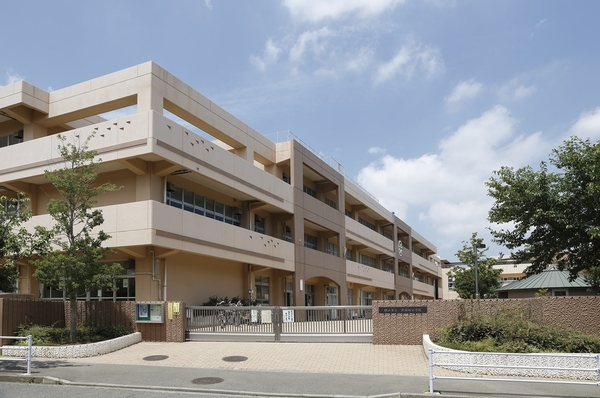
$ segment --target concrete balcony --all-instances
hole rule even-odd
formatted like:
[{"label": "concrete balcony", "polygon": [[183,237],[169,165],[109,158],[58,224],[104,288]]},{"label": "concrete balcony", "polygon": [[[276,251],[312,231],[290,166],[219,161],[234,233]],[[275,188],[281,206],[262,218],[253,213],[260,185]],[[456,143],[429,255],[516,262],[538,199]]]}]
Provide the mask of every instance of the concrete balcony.
[{"label": "concrete balcony", "polygon": [[[97,151],[107,171],[125,169],[128,159],[140,159],[146,162],[154,162],[165,160],[181,169],[191,170],[190,178],[195,178],[191,175],[202,176],[221,183],[254,198],[293,213],[293,187],[248,161],[191,132],[161,114],[154,112],[144,112],[76,129],[63,133],[68,142],[75,142],[78,136],[83,140],[91,134],[95,134],[88,144],[88,149]],[[58,152],[59,141],[57,136],[47,136],[8,147],[0,148],[0,186],[3,182],[20,181],[39,183],[37,177],[44,175],[44,170],[60,167],[62,161]]]},{"label": "concrete balcony", "polygon": [[347,281],[360,284],[378,287],[393,290],[395,289],[394,274],[361,264],[352,261],[346,260],[346,267]]},{"label": "concrete balcony", "polygon": [[[114,248],[153,245],[193,253],[290,271],[294,270],[294,244],[285,241],[169,206],[153,201],[143,201],[123,204],[101,207],[105,221],[100,229],[112,236],[105,245]],[[53,221],[49,215],[40,215],[32,218],[26,225],[31,228],[36,225],[50,227]]]},{"label": "concrete balcony", "polygon": [[415,253],[412,253],[412,263],[413,267],[426,272],[435,276],[440,277],[442,276],[442,271],[440,267],[435,265],[434,263],[422,257]]},{"label": "concrete balcony", "polygon": [[418,280],[413,280],[413,290],[414,294],[426,296],[433,298],[434,298],[435,286],[431,285],[417,281]]},{"label": "concrete balcony", "polygon": [[367,246],[371,247],[391,256],[393,256],[394,250],[394,245],[393,241],[378,233],[368,228],[347,216],[345,217],[346,231],[346,236]]}]

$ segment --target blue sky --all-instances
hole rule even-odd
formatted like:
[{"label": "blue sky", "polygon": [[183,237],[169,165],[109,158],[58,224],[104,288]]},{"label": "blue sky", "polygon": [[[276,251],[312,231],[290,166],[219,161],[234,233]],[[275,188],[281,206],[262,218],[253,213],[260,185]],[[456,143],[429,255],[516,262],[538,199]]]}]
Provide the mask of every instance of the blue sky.
[{"label": "blue sky", "polygon": [[[487,213],[492,204],[484,184],[500,166],[535,166],[570,134],[600,140],[600,23],[600,1],[550,1],[356,0],[156,1],[23,1],[4,4],[0,32],[4,38],[0,60],[0,86],[21,79],[50,91],[152,60],[272,140],[276,132],[289,131],[323,156],[342,163],[346,174],[369,190],[385,205],[438,247],[439,256],[450,259],[474,231],[489,241]],[[492,245],[488,256],[508,250]]]}]

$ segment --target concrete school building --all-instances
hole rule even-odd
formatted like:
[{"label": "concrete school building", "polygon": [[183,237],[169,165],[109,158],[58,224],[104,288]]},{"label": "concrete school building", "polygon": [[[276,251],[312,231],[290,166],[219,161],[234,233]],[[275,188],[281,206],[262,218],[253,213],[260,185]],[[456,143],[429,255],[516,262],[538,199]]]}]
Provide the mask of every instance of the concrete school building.
[{"label": "concrete school building", "polygon": [[[100,300],[182,301],[189,305],[200,305],[212,296],[249,298],[265,305],[370,305],[374,299],[434,299],[442,297],[441,268],[435,256],[436,247],[355,183],[295,139],[274,143],[151,61],[55,91],[48,92],[23,81],[0,87],[0,196],[13,196],[24,191],[35,214],[28,224],[50,226],[52,221],[46,209],[49,199],[59,195],[43,175],[45,170],[62,167],[57,150],[59,132],[73,143],[93,135],[88,148],[97,151],[103,165],[97,183],[110,182],[123,188],[96,198],[105,220],[102,229],[112,237],[106,242],[114,251],[109,260],[122,262],[123,276],[115,281],[117,290],[91,292],[81,299]],[[62,292],[54,286],[44,286],[33,279],[33,266],[25,262],[19,265],[20,278],[17,292],[45,299],[62,299]],[[132,114],[108,121],[99,115],[125,108]]]}]

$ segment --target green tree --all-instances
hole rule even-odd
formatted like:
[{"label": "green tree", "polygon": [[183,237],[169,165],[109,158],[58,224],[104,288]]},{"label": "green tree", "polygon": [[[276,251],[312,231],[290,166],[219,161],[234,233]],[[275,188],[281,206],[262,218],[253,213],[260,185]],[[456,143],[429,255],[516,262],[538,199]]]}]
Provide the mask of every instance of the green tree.
[{"label": "green tree", "polygon": [[64,167],[51,171],[46,169],[45,176],[54,186],[62,197],[61,199],[51,199],[48,205],[48,211],[56,223],[51,230],[38,229],[49,236],[49,246],[34,263],[37,268],[33,276],[40,282],[63,290],[70,302],[70,341],[76,343],[76,319],[77,297],[93,290],[106,289],[114,289],[114,278],[123,271],[119,263],[102,262],[111,249],[101,246],[110,236],[98,229],[104,221],[101,210],[91,208],[96,202],[95,198],[103,193],[119,189],[114,184],[106,183],[99,185],[95,183],[101,160],[95,161],[96,151],[88,150],[89,136],[84,142],[66,143],[66,137],[59,135],[60,142],[58,149],[65,163]]},{"label": "green tree", "polygon": [[19,193],[16,198],[0,197],[0,259],[2,259],[2,264],[0,267],[0,291],[7,292],[14,292],[18,276],[17,262],[21,259],[28,256],[31,247],[32,237],[30,233],[21,225],[30,219],[31,215],[31,211],[26,205],[27,200],[23,194]]},{"label": "green tree", "polygon": [[589,270],[590,274],[600,278],[600,272],[593,272],[600,263],[600,144],[573,137],[552,151],[549,158],[550,172],[547,162],[541,162],[539,170],[535,171],[530,165],[516,170],[510,167],[503,167],[487,182],[488,194],[496,201],[488,214],[489,222],[500,224],[501,228],[491,230],[495,241],[513,251],[512,257],[521,262],[532,262],[531,266],[526,270],[527,274],[540,273],[550,265],[555,264],[562,270],[569,270],[573,280],[582,270]]},{"label": "green tree", "polygon": [[475,258],[477,261],[477,276],[479,295],[480,298],[487,298],[496,297],[494,291],[501,286],[498,277],[502,271],[493,267],[496,263],[495,259],[486,257],[485,253],[488,249],[481,250],[475,247],[483,245],[483,239],[477,237],[477,233],[473,233],[470,241],[464,241],[463,249],[458,251],[456,255],[459,260],[469,267],[455,267],[448,273],[448,277],[454,279],[454,290],[458,293],[460,298],[466,299],[471,298],[476,298]]}]

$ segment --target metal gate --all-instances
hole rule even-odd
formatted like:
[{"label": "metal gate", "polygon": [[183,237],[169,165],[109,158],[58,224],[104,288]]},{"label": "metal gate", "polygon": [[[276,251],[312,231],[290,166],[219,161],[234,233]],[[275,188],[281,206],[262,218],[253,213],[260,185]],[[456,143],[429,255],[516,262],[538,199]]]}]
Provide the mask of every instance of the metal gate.
[{"label": "metal gate", "polygon": [[371,306],[301,306],[284,307],[264,306],[249,307],[233,306],[220,306],[216,307],[196,306],[186,307],[186,340],[195,341],[275,341],[298,342],[372,342],[372,331]]}]

